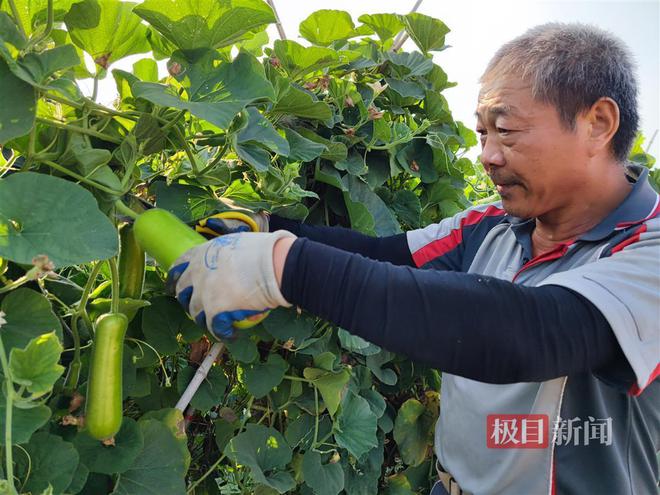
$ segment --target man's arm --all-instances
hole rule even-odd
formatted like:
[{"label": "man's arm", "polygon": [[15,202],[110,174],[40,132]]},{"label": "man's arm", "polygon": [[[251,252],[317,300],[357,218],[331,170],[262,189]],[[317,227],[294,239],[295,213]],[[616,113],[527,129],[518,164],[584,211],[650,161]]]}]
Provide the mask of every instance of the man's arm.
[{"label": "man's arm", "polygon": [[609,324],[600,311],[585,298],[570,290],[557,286],[527,287],[486,276],[399,267],[370,260],[304,239],[279,241],[274,250],[275,273],[281,281],[281,290],[285,299],[374,343],[447,372],[488,383],[509,383],[546,380],[575,373],[593,371],[623,359],[620,348]]},{"label": "man's arm", "polygon": [[401,234],[384,237],[373,237],[348,229],[340,227],[329,227],[304,224],[300,222],[273,215],[269,219],[269,229],[271,233],[280,230],[286,230],[297,236],[302,237],[352,253],[358,254],[377,261],[385,261],[397,265],[415,266],[407,241],[406,234]]}]

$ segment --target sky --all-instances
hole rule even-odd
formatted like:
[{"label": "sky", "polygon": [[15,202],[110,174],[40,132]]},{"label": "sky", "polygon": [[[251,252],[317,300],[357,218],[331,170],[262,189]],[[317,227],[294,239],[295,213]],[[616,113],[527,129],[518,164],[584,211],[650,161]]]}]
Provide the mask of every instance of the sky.
[{"label": "sky", "polygon": [[[589,1],[567,0],[423,0],[418,11],[442,20],[452,30],[445,39],[450,48],[434,54],[434,59],[458,85],[443,92],[448,101],[455,120],[459,120],[472,129],[476,122],[474,116],[478,92],[478,78],[497,48],[533,26],[552,21],[589,23],[600,27],[620,37],[630,48],[635,58],[640,89],[639,99],[642,130],[647,139],[646,145],[660,126],[660,0],[607,0]],[[288,38],[301,41],[298,37],[298,25],[315,10],[331,8],[349,12],[357,25],[357,18],[363,13],[408,13],[414,4],[415,0],[334,0],[330,2],[314,0],[273,0]],[[112,77],[107,77],[100,85],[99,101],[107,104],[117,96]],[[660,159],[660,134],[651,143],[650,153]],[[136,58],[127,58],[112,67],[129,68]],[[274,26],[269,29],[271,41],[278,36]],[[409,40],[404,48],[414,51],[415,45]],[[479,149],[473,149],[469,156],[476,158]]]}]

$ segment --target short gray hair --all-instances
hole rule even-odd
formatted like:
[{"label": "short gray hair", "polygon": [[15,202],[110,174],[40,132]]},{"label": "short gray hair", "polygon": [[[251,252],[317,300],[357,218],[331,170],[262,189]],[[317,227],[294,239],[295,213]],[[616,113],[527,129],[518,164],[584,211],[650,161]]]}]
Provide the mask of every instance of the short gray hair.
[{"label": "short gray hair", "polygon": [[547,23],[530,29],[520,36],[502,46],[491,60],[480,80],[482,84],[505,75],[516,75],[531,83],[533,96],[536,100],[551,104],[556,108],[563,124],[570,130],[574,129],[577,115],[588,109],[601,97],[609,97],[618,104],[620,115],[619,127],[612,140],[612,151],[617,160],[625,162],[635,137],[639,123],[637,99],[637,84],[633,58],[628,48],[620,39],[597,27],[576,23]]}]

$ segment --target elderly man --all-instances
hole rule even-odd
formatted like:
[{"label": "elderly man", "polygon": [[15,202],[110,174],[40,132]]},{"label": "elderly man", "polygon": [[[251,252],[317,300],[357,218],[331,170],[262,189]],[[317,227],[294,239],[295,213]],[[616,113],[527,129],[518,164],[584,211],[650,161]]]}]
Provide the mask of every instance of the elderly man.
[{"label": "elderly man", "polygon": [[482,76],[477,111],[483,166],[497,187],[502,202],[475,207],[426,228],[387,238],[370,238],[344,229],[307,226],[272,216],[269,234],[238,233],[224,236],[187,252],[169,274],[182,304],[218,337],[231,333],[231,323],[268,308],[295,305],[327,319],[372,342],[442,370],[442,409],[435,436],[440,479],[432,493],[516,494],[657,494],[660,434],[660,238],[659,197],[649,184],[646,170],[625,164],[638,124],[636,81],[630,55],[622,43],[603,31],[582,25],[548,24],[534,28],[499,49]]}]

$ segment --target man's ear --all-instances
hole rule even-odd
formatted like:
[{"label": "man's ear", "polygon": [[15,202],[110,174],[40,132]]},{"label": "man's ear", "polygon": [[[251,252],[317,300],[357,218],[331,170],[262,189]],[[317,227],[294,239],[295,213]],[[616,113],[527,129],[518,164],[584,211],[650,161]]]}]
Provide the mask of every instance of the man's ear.
[{"label": "man's ear", "polygon": [[619,120],[620,116],[618,104],[612,99],[608,97],[600,97],[584,115],[588,128],[589,155],[594,156],[608,149],[611,150],[612,140],[619,127]]}]

